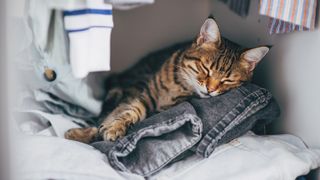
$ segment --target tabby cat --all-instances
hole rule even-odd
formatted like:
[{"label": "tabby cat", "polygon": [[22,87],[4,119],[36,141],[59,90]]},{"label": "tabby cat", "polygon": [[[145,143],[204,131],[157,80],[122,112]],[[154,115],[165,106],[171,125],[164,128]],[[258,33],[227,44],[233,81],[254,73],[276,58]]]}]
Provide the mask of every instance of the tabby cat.
[{"label": "tabby cat", "polygon": [[243,49],[238,45],[222,37],[221,37],[218,26],[213,18],[208,18],[201,28],[200,33],[194,41],[194,42],[182,44],[147,57],[131,68],[123,73],[118,75],[111,76],[107,82],[107,94],[103,110],[103,117],[105,117],[99,128],[93,127],[71,129],[65,133],[65,138],[88,143],[92,142],[97,136],[101,137],[105,140],[109,140],[113,141],[125,135],[128,127],[144,119],[154,113],[162,111],[188,98],[196,96],[202,98],[207,98],[216,96],[238,86],[252,78],[253,71],[257,64],[269,51],[269,47],[265,46],[261,46],[249,49]]}]

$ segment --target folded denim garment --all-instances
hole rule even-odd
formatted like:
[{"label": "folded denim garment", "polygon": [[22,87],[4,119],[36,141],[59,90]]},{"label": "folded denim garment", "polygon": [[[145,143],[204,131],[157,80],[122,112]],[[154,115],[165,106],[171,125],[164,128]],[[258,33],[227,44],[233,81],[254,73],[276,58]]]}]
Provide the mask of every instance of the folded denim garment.
[{"label": "folded denim garment", "polygon": [[96,142],[91,145],[107,155],[110,163],[114,168],[120,170],[138,174],[147,177],[157,172],[168,164],[176,161],[187,156],[191,153],[195,153],[203,157],[207,157],[213,152],[216,147],[242,135],[251,129],[255,124],[263,126],[279,116],[280,111],[278,105],[267,90],[252,84],[246,84],[222,95],[206,99],[191,99],[190,101],[182,103],[165,111],[150,117],[140,122],[128,130],[127,136],[115,142],[105,141]]}]

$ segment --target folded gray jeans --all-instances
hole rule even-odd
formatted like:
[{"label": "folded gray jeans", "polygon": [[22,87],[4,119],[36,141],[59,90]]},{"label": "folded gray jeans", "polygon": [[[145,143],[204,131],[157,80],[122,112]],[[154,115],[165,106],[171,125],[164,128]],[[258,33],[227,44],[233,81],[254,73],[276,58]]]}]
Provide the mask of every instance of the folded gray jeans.
[{"label": "folded gray jeans", "polygon": [[147,177],[157,172],[168,164],[190,155],[190,152],[195,153],[205,158],[209,156],[217,146],[228,142],[246,133],[256,125],[264,125],[268,123],[279,116],[280,111],[278,105],[267,90],[249,83],[218,96],[206,99],[193,99],[173,107],[166,111],[159,113],[140,122],[128,130],[127,136],[114,142],[106,141],[100,141],[91,144],[96,148],[107,155],[110,163],[115,169],[141,175]]}]

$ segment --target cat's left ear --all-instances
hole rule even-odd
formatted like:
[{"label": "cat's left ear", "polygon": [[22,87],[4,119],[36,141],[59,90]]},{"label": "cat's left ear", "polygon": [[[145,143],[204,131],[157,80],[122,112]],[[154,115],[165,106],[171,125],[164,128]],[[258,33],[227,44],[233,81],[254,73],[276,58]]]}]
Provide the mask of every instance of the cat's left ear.
[{"label": "cat's left ear", "polygon": [[201,45],[205,43],[216,43],[217,45],[220,44],[221,39],[220,34],[220,32],[218,26],[216,22],[213,18],[208,18],[204,23],[201,28],[200,33],[197,39],[197,45]]},{"label": "cat's left ear", "polygon": [[249,63],[249,67],[247,67],[249,72],[252,72],[254,70],[256,66],[269,51],[270,49],[270,47],[266,46],[259,46],[261,47],[254,48],[247,50],[242,53],[242,57],[245,61]]}]

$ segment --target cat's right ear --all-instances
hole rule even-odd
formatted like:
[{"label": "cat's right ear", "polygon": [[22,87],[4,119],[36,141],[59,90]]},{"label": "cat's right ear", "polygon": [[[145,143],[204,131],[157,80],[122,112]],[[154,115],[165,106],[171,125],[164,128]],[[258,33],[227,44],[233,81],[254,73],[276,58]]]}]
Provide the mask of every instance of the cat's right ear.
[{"label": "cat's right ear", "polygon": [[247,68],[248,72],[252,72],[255,68],[256,66],[269,51],[271,47],[272,46],[260,46],[256,48],[249,49],[243,52],[241,56],[248,64]]},{"label": "cat's right ear", "polygon": [[219,28],[216,22],[213,18],[208,18],[204,23],[201,28],[200,33],[197,39],[197,45],[201,46],[202,45],[206,43],[214,43],[217,45],[219,45],[221,41],[221,38]]}]

